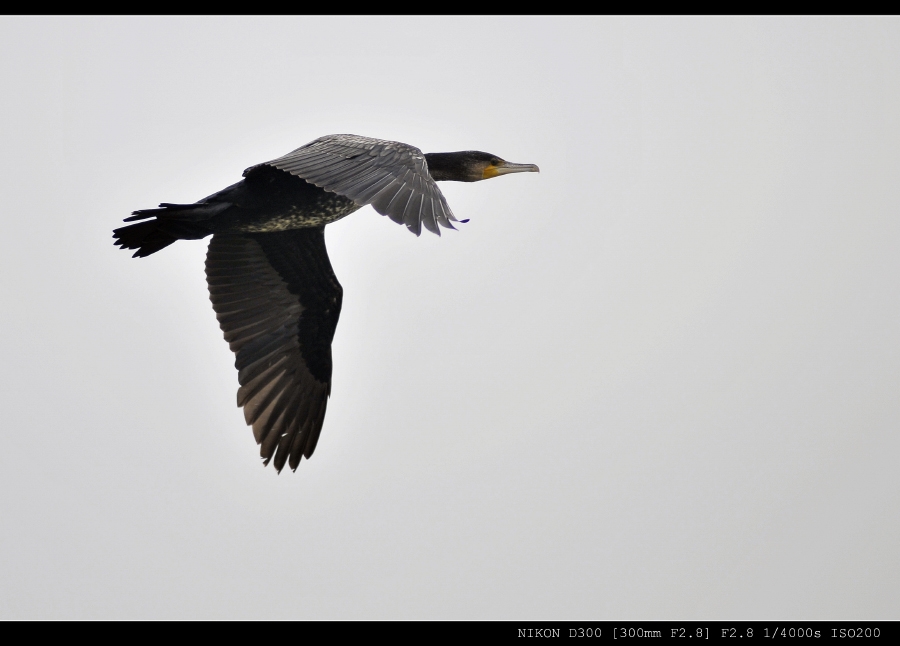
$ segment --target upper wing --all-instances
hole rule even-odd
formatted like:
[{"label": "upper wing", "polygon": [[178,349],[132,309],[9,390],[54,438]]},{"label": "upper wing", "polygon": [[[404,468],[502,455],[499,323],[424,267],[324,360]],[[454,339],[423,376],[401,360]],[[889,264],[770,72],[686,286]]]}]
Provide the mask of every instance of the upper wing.
[{"label": "upper wing", "polygon": [[324,228],[307,228],[274,233],[231,235],[215,234],[210,242],[206,264],[206,271],[211,300],[225,338],[236,355],[235,365],[239,372],[238,405],[243,407],[246,421],[251,425],[266,465],[274,456],[276,469],[280,472],[288,458],[291,469],[296,469],[303,455],[308,459],[313,453],[323,422],[330,390],[332,369],[331,344],[341,308],[342,289],[333,272],[325,249]]},{"label": "upper wing", "polygon": [[[436,183],[429,174],[425,157],[419,149],[402,143],[351,135],[329,135],[320,138],[279,158],[261,164],[284,170],[324,189],[351,199],[361,206],[372,204],[376,211],[391,218],[395,222],[404,224],[418,236],[422,226],[440,236],[438,224],[453,229],[451,222],[456,220]],[[245,177],[257,167],[252,167],[244,172]]]}]

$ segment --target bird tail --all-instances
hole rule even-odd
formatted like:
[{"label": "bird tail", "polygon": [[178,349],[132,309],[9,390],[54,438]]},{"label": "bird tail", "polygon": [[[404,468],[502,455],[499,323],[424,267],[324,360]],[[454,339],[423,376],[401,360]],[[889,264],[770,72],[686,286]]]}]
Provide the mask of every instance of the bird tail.
[{"label": "bird tail", "polygon": [[159,208],[135,211],[125,222],[131,222],[137,220],[146,220],[113,230],[114,244],[124,249],[135,249],[134,257],[146,257],[170,245],[180,239],[201,239],[212,233],[207,221],[231,207],[231,203],[202,203],[185,205],[162,203]]}]

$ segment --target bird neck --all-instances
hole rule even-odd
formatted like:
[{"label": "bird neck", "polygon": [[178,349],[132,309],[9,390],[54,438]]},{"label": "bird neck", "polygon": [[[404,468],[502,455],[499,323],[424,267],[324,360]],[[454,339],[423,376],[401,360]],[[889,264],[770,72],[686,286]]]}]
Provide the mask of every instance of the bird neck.
[{"label": "bird neck", "polygon": [[436,181],[457,181],[470,182],[482,179],[477,170],[472,168],[467,150],[466,152],[441,153],[428,153],[424,155],[427,161],[429,174]]}]

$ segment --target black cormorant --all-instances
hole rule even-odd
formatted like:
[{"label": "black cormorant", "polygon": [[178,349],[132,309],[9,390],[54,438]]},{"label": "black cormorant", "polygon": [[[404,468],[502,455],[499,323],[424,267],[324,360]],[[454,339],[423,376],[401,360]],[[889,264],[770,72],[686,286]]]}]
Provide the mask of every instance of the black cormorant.
[{"label": "black cormorant", "polygon": [[205,265],[211,301],[224,335],[236,357],[239,384],[237,401],[253,431],[266,465],[272,458],[279,473],[286,462],[295,470],[303,456],[312,456],[323,423],[332,375],[331,345],[341,308],[342,290],[328,260],[323,227],[367,205],[420,236],[422,226],[440,236],[439,226],[452,229],[455,218],[435,181],[478,181],[509,173],[539,171],[536,165],[509,163],[494,155],[477,151],[426,154],[407,144],[352,135],[328,135],[278,158],[246,169],[243,180],[194,204],[159,204],[159,208],[135,211],[126,221],[143,221],[114,230],[115,245],[136,250],[134,257],[148,256],[180,239],[199,239],[212,235]]}]

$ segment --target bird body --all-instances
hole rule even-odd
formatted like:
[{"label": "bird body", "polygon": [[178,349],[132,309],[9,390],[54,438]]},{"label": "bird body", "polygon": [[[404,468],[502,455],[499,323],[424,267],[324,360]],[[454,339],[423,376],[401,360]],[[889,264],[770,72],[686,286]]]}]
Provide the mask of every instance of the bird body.
[{"label": "bird body", "polygon": [[243,180],[193,204],[160,203],[159,208],[136,211],[125,222],[140,221],[113,231],[116,244],[143,258],[181,239],[199,239],[212,235],[205,265],[211,301],[226,340],[236,355],[239,387],[237,401],[253,431],[266,465],[272,458],[279,472],[287,462],[295,470],[302,457],[311,457],[321,430],[331,385],[331,344],[340,313],[342,289],[330,265],[324,241],[324,227],[369,204],[419,236],[423,227],[439,235],[439,227],[452,228],[456,220],[435,181],[475,181],[513,172],[538,171],[535,165],[509,163],[493,155],[476,151],[426,154],[406,144],[351,135],[327,135],[278,158],[246,169]]},{"label": "bird body", "polygon": [[307,182],[298,182],[297,178],[273,167],[262,165],[257,167],[242,181],[206,198],[209,203],[227,203],[233,205],[221,214],[211,226],[219,233],[261,233],[324,226],[340,219],[362,207],[349,198],[326,191]]}]

